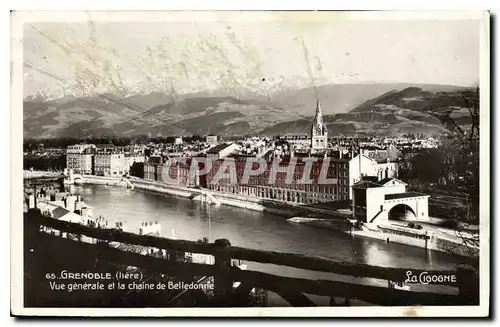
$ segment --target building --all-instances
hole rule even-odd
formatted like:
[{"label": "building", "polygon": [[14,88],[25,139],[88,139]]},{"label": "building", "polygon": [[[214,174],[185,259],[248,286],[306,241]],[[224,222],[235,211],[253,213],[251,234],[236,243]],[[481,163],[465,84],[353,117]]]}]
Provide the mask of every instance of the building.
[{"label": "building", "polygon": [[145,157],[143,154],[139,153],[125,153],[125,165],[124,167],[125,173],[129,173],[130,171],[130,169],[134,163],[144,163],[145,161]]},{"label": "building", "polygon": [[180,137],[176,137],[175,140],[175,145],[181,145],[183,144],[183,140],[181,135]]},{"label": "building", "polygon": [[319,101],[317,101],[316,113],[311,128],[311,153],[315,153],[319,151],[323,151],[327,149],[328,145],[328,133],[327,128],[323,121],[321,106]]},{"label": "building", "polygon": [[218,144],[218,137],[215,135],[208,135],[210,136],[206,136],[206,142],[208,145],[215,146]]},{"label": "building", "polygon": [[401,155],[401,151],[393,145],[389,145],[385,150],[374,149],[370,150],[366,149],[361,149],[361,153],[375,161],[377,163],[376,168],[376,174],[373,176],[377,176],[381,179],[391,177],[397,178],[398,176],[399,163],[400,163],[399,159]]},{"label": "building", "polygon": [[149,156],[144,164],[144,179],[152,181],[159,181],[163,180],[164,161],[162,157],[163,156],[155,155],[151,155],[153,156]]},{"label": "building", "polygon": [[91,144],[78,144],[68,146],[66,152],[66,168],[71,169],[78,174],[93,174],[93,160],[95,145]]},{"label": "building", "polygon": [[[355,184],[359,182],[364,178],[370,176],[375,177],[375,180],[378,180],[378,165],[376,161],[362,154],[360,154],[352,158],[349,162],[349,186],[351,187]],[[352,187],[350,193],[350,198],[352,198]]]},{"label": "building", "polygon": [[202,183],[205,184],[205,176],[200,176],[199,171],[200,173],[202,163],[198,163],[198,169],[191,169],[193,158],[179,157],[163,158],[160,156],[151,156],[144,164],[144,178],[147,180],[162,182],[166,184],[187,187],[194,187],[198,186]]},{"label": "building", "polygon": [[[287,172],[282,172],[290,166],[291,157],[274,160],[268,157],[264,157],[257,162],[256,158],[251,156],[240,156],[236,155],[220,160],[212,161],[212,168],[206,175],[206,186],[211,190],[238,194],[265,199],[301,204],[310,204],[343,201],[349,200],[349,165],[348,160],[338,159],[325,162],[325,176],[327,180],[334,180],[334,182],[323,182],[320,178],[324,162],[322,158],[312,164],[309,174],[310,182],[303,182],[304,176],[307,172],[305,158],[298,158],[291,174],[291,178],[287,181]],[[262,172],[249,176],[248,181],[244,179],[245,169],[262,170]],[[276,169],[276,161],[281,172],[277,172],[274,178],[270,178],[272,173],[272,169]],[[216,178],[220,171],[225,174],[224,178]],[[260,164],[265,166],[259,169]]]},{"label": "building", "polygon": [[193,158],[174,158],[176,157],[167,159],[164,167],[168,167],[168,173],[169,179],[164,178],[163,182],[168,184],[181,186],[186,187],[195,187],[200,185],[200,176],[199,174],[200,168],[191,170],[191,166],[193,162]]},{"label": "building", "polygon": [[102,176],[122,176],[130,170],[126,167],[125,154],[120,151],[106,150],[102,150],[95,154],[94,167],[95,175]]},{"label": "building", "polygon": [[221,143],[211,148],[206,152],[207,158],[207,159],[214,160],[222,159],[241,148],[237,143]]},{"label": "building", "polygon": [[[349,162],[349,187],[361,181],[365,177],[371,176],[376,177],[376,180],[381,180],[385,178],[398,178],[399,162],[397,157],[391,156],[384,151],[376,152],[364,152],[353,157]],[[352,198],[352,188],[350,194],[350,198]]]},{"label": "building", "polygon": [[353,192],[352,202],[353,212],[353,218],[366,223],[386,223],[392,220],[404,220],[425,221],[429,220],[428,211],[428,195],[414,192],[406,192],[406,183],[394,178],[385,178],[376,182],[369,178],[365,178],[352,186]]}]

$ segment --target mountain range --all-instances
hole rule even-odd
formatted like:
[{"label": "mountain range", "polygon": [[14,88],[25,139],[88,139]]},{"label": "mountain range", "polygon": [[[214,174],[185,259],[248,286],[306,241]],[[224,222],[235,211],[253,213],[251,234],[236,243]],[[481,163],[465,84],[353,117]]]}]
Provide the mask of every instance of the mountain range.
[{"label": "mountain range", "polygon": [[269,97],[245,92],[232,93],[222,90],[214,92],[202,92],[172,96],[161,92],[123,96],[112,94],[97,94],[78,97],[70,96],[48,100],[39,96],[24,98],[24,138],[73,137],[87,138],[92,137],[148,135],[152,137],[179,135],[201,135],[214,134],[222,136],[308,134],[315,111],[317,99],[321,104],[325,122],[331,135],[373,134],[378,135],[399,135],[408,133],[441,134],[447,132],[440,121],[428,112],[452,108],[460,123],[468,123],[466,118],[468,111],[462,95],[471,88],[444,85],[387,83],[338,84],[282,90]]}]

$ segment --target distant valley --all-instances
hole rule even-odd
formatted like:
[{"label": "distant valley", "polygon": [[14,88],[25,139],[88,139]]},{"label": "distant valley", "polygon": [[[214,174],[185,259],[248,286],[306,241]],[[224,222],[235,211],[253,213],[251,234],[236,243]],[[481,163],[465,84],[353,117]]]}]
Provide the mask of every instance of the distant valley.
[{"label": "distant valley", "polygon": [[409,133],[440,134],[446,132],[440,121],[427,112],[450,108],[454,108],[460,123],[467,123],[466,116],[467,110],[462,95],[469,90],[465,88],[443,85],[387,84],[349,84],[327,85],[297,89],[290,89],[276,93],[270,98],[243,92],[238,97],[228,92],[201,93],[181,95],[174,98],[166,94],[158,92],[125,96],[107,94],[82,97],[70,97],[48,100],[39,97],[25,98],[24,103],[24,138],[69,137],[87,138],[92,137],[145,135],[153,136],[192,135],[216,134],[229,136],[303,134],[308,133],[316,105],[316,99],[320,100],[330,135],[349,135],[360,134],[383,135],[399,135]]}]

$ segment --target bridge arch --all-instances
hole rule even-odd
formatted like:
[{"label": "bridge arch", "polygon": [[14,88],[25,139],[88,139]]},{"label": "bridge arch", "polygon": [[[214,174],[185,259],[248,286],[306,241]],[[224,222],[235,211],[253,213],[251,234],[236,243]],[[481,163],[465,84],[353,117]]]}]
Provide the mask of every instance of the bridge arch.
[{"label": "bridge arch", "polygon": [[396,204],[391,208],[389,210],[388,215],[388,219],[391,220],[397,220],[402,221],[410,219],[414,219],[418,217],[415,211],[411,206],[406,203],[398,203],[400,204]]}]

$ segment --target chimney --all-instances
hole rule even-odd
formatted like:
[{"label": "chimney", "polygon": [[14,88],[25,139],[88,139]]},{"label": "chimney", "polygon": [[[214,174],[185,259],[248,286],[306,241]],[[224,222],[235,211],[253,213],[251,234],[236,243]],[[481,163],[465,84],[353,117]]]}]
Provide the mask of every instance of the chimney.
[{"label": "chimney", "polygon": [[36,208],[35,197],[35,195],[33,194],[29,194],[28,197],[28,207],[29,209]]}]

